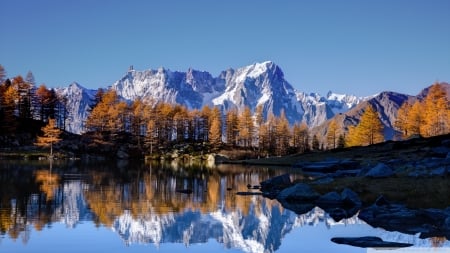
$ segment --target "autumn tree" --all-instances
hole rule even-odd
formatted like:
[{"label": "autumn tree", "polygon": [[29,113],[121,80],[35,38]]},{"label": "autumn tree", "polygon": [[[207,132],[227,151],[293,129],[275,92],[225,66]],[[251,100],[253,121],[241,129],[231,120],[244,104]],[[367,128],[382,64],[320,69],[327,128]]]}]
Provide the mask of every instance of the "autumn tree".
[{"label": "autumn tree", "polygon": [[406,101],[401,105],[397,111],[396,121],[395,119],[394,125],[397,131],[401,133],[401,137],[404,138],[409,136],[408,122],[409,112],[411,111],[411,107],[412,107],[410,103]]},{"label": "autumn tree", "polygon": [[309,149],[309,135],[308,126],[304,123],[295,123],[292,129],[292,145],[295,150],[300,153],[303,153]]},{"label": "autumn tree", "polygon": [[1,119],[0,132],[3,134],[7,135],[15,132],[17,124],[17,121],[15,116],[16,108],[16,104],[15,102],[18,96],[17,91],[12,85],[8,78],[0,87],[0,121]]},{"label": "autumn tree", "polygon": [[50,147],[50,158],[54,157],[53,156],[53,144],[55,144],[62,140],[60,138],[61,131],[60,129],[56,127],[56,123],[55,119],[50,118],[47,125],[41,128],[42,134],[43,132],[42,136],[38,136],[35,145],[43,147]]},{"label": "autumn tree", "polygon": [[290,138],[291,138],[290,133],[290,128],[289,123],[285,115],[285,113],[283,109],[280,115],[280,116],[276,118],[276,122],[274,136],[276,148],[276,151],[277,155],[283,155],[287,154],[289,146]]},{"label": "autumn tree", "polygon": [[233,109],[228,110],[226,114],[226,141],[228,145],[235,146],[238,144],[239,129],[238,120],[238,114],[237,109],[233,108]]},{"label": "autumn tree", "polygon": [[97,132],[110,131],[114,131],[115,123],[118,119],[114,117],[118,113],[113,113],[119,103],[119,99],[117,95],[116,91],[111,89],[105,93],[102,97],[100,102],[94,107],[91,113],[88,117],[86,122],[86,126],[89,131]]},{"label": "autumn tree", "polygon": [[239,141],[242,147],[247,147],[251,146],[254,132],[254,128],[252,116],[250,108],[246,106],[242,112],[240,114],[238,118]]},{"label": "autumn tree", "polygon": [[317,135],[313,135],[311,147],[312,147],[312,150],[316,150],[316,151],[320,149],[320,143],[318,138]]},{"label": "autumn tree", "polygon": [[347,139],[347,146],[358,146],[369,145],[377,143],[384,141],[384,137],[383,132],[384,128],[382,123],[378,116],[377,112],[373,109],[372,105],[368,105],[365,110],[361,117],[358,126],[350,126]]},{"label": "autumn tree", "polygon": [[222,115],[220,110],[218,107],[214,107],[211,112],[210,117],[210,122],[211,122],[209,130],[209,141],[213,150],[217,149],[221,146],[222,142]]},{"label": "autumn tree", "polygon": [[0,85],[2,85],[5,81],[6,75],[6,71],[2,65],[0,63]]},{"label": "autumn tree", "polygon": [[327,140],[327,145],[329,149],[334,149],[338,146],[337,145],[339,134],[338,128],[337,124],[336,119],[332,119],[329,123],[326,136]]},{"label": "autumn tree", "polygon": [[421,127],[421,132],[426,136],[432,136],[441,135],[449,132],[450,124],[450,120],[449,113],[450,107],[446,91],[442,85],[437,83],[430,87],[429,91],[423,102],[423,108],[422,112],[424,116],[424,123]]}]

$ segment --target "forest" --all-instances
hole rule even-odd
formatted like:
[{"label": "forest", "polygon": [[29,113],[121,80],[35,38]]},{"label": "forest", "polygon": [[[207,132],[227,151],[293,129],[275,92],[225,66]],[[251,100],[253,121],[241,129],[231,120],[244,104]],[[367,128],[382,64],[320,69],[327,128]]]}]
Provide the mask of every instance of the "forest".
[{"label": "forest", "polygon": [[[344,125],[333,118],[326,122],[326,133],[322,134],[300,122],[290,125],[283,111],[278,116],[271,114],[264,116],[262,106],[258,106],[253,112],[247,107],[242,110],[234,109],[223,111],[218,107],[205,106],[200,109],[189,109],[183,105],[145,100],[123,101],[113,89],[99,89],[92,104],[89,116],[84,124],[84,133],[80,136],[75,136],[64,131],[67,119],[66,98],[57,94],[54,89],[49,89],[43,84],[37,87],[32,73],[28,72],[25,78],[18,76],[8,79],[4,69],[0,64],[0,145],[7,148],[19,138],[32,140],[32,144],[51,149],[59,142],[70,139],[80,143],[75,149],[79,152],[101,151],[107,153],[125,146],[127,150],[140,155],[159,155],[176,150],[182,153],[208,152],[213,153],[226,149],[231,150],[248,150],[254,156],[262,157],[275,155],[280,156],[311,151],[369,145],[385,141],[383,133],[383,125],[378,112],[369,103],[356,125]],[[423,98],[403,103],[398,110],[394,128],[398,133],[397,139],[404,139],[418,135],[426,137],[450,133],[450,108],[447,91],[437,82],[430,87],[427,95]]]}]

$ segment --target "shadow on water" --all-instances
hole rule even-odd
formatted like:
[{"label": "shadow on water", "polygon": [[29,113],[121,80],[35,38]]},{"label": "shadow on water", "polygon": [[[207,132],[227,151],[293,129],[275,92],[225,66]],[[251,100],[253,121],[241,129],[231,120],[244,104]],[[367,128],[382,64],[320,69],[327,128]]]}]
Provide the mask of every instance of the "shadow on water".
[{"label": "shadow on water", "polygon": [[[237,196],[237,192],[257,191],[257,187],[261,181],[286,173],[291,173],[295,179],[302,179],[301,175],[290,169],[234,165],[207,166],[203,163],[186,165],[173,163],[84,163],[80,161],[66,162],[55,161],[52,165],[45,161],[0,161],[0,232],[3,238],[8,237],[15,240],[19,238],[26,244],[29,239],[31,230],[42,231],[56,223],[63,223],[66,227],[75,228],[83,222],[92,222],[97,227],[109,228],[118,233],[126,245],[138,243],[159,245],[167,243],[181,243],[185,245],[200,243],[207,243],[210,239],[214,239],[226,248],[235,248],[247,252],[273,252],[281,247],[282,239],[296,228],[323,222],[328,227],[337,224],[318,207],[300,216],[284,208],[276,201],[257,196]],[[354,217],[340,222],[343,224],[361,224],[361,221]],[[444,245],[448,244],[447,240],[432,239]]]}]

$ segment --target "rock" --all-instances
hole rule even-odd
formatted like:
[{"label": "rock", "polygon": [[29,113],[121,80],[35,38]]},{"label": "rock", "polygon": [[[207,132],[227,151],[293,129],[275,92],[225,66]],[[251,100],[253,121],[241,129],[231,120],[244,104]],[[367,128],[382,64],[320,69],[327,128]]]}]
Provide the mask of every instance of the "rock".
[{"label": "rock", "polygon": [[325,194],[321,196],[316,200],[316,204],[323,209],[326,209],[331,206],[336,207],[334,206],[339,206],[343,205],[343,202],[340,194],[334,191]]},{"label": "rock", "polygon": [[431,152],[432,152],[434,156],[440,157],[444,157],[445,158],[450,151],[450,148],[448,147],[443,146],[439,146],[439,147],[432,148]]},{"label": "rock", "polygon": [[313,184],[317,185],[324,184],[328,184],[334,181],[334,179],[332,177],[326,176],[324,177],[319,178],[312,182],[310,183]]},{"label": "rock", "polygon": [[334,208],[332,209],[327,209],[326,212],[332,217],[334,221],[338,222],[342,220],[342,219],[349,218],[347,211],[341,208]]},{"label": "rock", "polygon": [[192,192],[192,189],[180,189],[176,190],[176,192],[186,194],[192,194],[193,190]]},{"label": "rock", "polygon": [[348,188],[344,188],[344,189],[341,194],[341,198],[345,207],[361,207],[362,205],[362,203],[360,199],[359,198],[358,194],[355,193],[355,192]]},{"label": "rock", "polygon": [[277,195],[277,199],[281,201],[313,201],[320,197],[320,194],[313,190],[309,185],[301,183],[299,183],[287,188],[283,190]]},{"label": "rock", "polygon": [[390,204],[390,203],[385,197],[381,195],[382,196],[379,196],[376,200],[374,204],[378,206],[385,206]]},{"label": "rock", "polygon": [[237,192],[236,195],[245,196],[251,196],[258,195],[262,195],[262,193],[260,192]]},{"label": "rock", "polygon": [[448,171],[447,168],[443,167],[442,167],[434,169],[430,172],[430,176],[433,176],[444,177],[448,175]]},{"label": "rock", "polygon": [[365,177],[378,178],[383,178],[392,176],[394,173],[392,169],[388,166],[383,163],[378,163],[375,167],[371,168],[365,175]]},{"label": "rock", "polygon": [[450,217],[446,210],[432,209],[409,209],[403,205],[388,203],[385,200],[379,199],[377,203],[361,210],[360,211],[358,217],[373,227],[380,227],[388,231],[396,231],[407,234],[415,234],[420,233],[420,238],[424,238],[440,236],[447,236],[447,232],[443,228],[447,218]]},{"label": "rock", "polygon": [[118,159],[122,159],[125,160],[129,158],[129,154],[124,151],[123,149],[119,149],[116,154],[116,155]]},{"label": "rock", "polygon": [[279,176],[260,182],[261,190],[263,193],[263,195],[267,197],[272,199],[276,197],[280,191],[292,185],[291,181],[290,176],[289,174],[284,174]]},{"label": "rock", "polygon": [[304,214],[309,212],[316,207],[315,206],[314,204],[308,203],[294,202],[280,201],[280,202],[283,207],[292,211],[299,215]]},{"label": "rock", "polygon": [[384,241],[381,238],[377,237],[369,236],[365,236],[367,237],[336,237],[331,239],[332,242],[339,244],[343,244],[364,248],[398,248],[409,247],[413,245],[414,244],[403,243]]},{"label": "rock", "polygon": [[327,160],[319,162],[306,162],[298,163],[293,167],[301,168],[304,172],[325,173],[333,173],[337,171],[338,170],[351,170],[355,169],[359,166],[359,162],[354,161],[346,159],[342,160],[332,158],[327,159]]},{"label": "rock", "polygon": [[337,170],[333,175],[333,177],[341,178],[342,177],[353,177],[357,176],[361,173],[361,169],[357,169],[353,170]]}]

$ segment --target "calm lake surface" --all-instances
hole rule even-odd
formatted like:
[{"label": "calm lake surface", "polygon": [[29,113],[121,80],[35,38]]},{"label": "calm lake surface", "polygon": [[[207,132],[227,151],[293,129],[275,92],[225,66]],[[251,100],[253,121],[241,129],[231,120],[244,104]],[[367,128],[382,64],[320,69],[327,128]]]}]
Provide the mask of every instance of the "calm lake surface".
[{"label": "calm lake surface", "polygon": [[[107,163],[89,164],[80,162],[66,163],[55,162],[51,165],[46,161],[0,161],[0,252],[291,252],[378,252],[382,251],[335,244],[329,240],[333,237],[368,236],[379,236],[385,240],[412,243],[415,247],[401,250],[394,250],[386,252],[450,252],[450,242],[442,238],[421,239],[416,235],[409,235],[372,228],[356,217],[336,222],[320,209],[316,207],[306,214],[298,215],[283,208],[277,201],[258,196],[237,196],[236,192],[247,191],[247,185],[258,185],[261,181],[288,172],[298,178],[303,176],[290,169],[231,165],[208,166],[202,165],[183,166],[175,164],[149,164]],[[193,189],[191,194],[178,193],[182,189]]]}]

